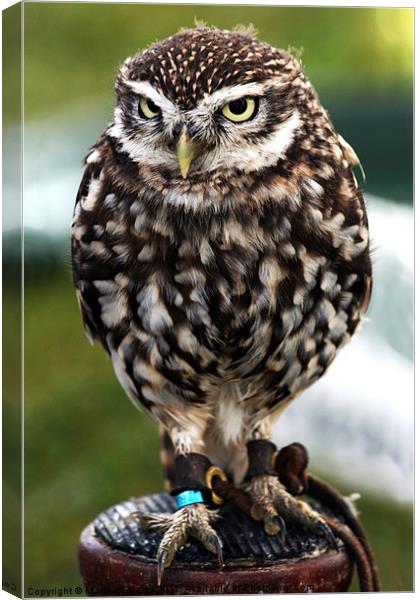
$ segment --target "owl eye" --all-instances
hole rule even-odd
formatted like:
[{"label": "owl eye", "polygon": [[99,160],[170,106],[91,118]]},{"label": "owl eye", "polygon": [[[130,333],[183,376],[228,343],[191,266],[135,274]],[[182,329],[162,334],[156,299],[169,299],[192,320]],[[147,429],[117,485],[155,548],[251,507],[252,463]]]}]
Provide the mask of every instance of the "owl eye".
[{"label": "owl eye", "polygon": [[252,119],[255,115],[257,111],[258,107],[256,99],[248,97],[249,98],[242,98],[235,100],[231,101],[222,108],[222,114],[229,120],[237,123],[246,121]]},{"label": "owl eye", "polygon": [[139,103],[139,109],[138,107],[140,117],[147,119],[151,119],[159,115],[160,110],[151,100],[146,98],[142,98]]}]

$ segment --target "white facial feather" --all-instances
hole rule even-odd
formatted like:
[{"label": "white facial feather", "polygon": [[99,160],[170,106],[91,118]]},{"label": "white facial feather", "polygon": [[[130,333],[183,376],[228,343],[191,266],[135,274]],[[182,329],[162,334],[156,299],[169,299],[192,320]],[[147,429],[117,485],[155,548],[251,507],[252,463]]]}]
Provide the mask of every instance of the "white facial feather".
[{"label": "white facial feather", "polygon": [[[125,80],[126,85],[138,94],[151,99],[162,110],[162,135],[156,134],[155,130],[147,131],[148,124],[143,122],[142,136],[137,137],[125,130],[123,110],[118,106],[114,112],[114,124],[108,129],[108,134],[118,139],[122,145],[122,149],[129,154],[131,158],[139,164],[154,167],[165,166],[178,172],[179,168],[175,152],[167,146],[165,138],[171,131],[175,122],[181,120],[192,125],[203,142],[215,137],[213,114],[228,102],[245,96],[254,95],[261,97],[259,111],[254,119],[241,123],[232,123],[226,120],[224,137],[221,136],[217,145],[212,151],[205,152],[193,162],[191,172],[207,173],[213,171],[221,172],[226,169],[236,169],[246,172],[257,171],[273,165],[284,156],[293,141],[301,122],[299,113],[296,108],[289,118],[279,124],[269,136],[256,141],[246,141],[242,133],[251,134],[260,130],[264,125],[264,118],[269,108],[264,97],[264,91],[270,86],[282,87],[282,83],[277,80],[263,84],[253,82],[224,88],[205,97],[194,109],[183,110],[148,83]],[[139,118],[137,114],[132,118]]]},{"label": "white facial feather", "polygon": [[279,159],[284,158],[287,150],[291,145],[301,122],[299,112],[295,109],[291,116],[286,120],[278,125],[272,134],[268,137],[256,143],[251,141],[246,144],[240,144],[224,145],[222,149],[217,149],[208,155],[204,160],[203,169],[213,170],[226,168],[231,169],[238,169],[244,172],[248,172],[257,171],[275,164]]}]

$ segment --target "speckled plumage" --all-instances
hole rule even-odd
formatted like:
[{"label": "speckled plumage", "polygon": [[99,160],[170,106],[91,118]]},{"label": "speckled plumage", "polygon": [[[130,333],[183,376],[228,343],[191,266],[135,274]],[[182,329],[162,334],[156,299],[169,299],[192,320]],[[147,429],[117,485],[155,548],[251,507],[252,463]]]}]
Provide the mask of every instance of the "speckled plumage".
[{"label": "speckled plumage", "polygon": [[[359,161],[350,146],[339,136],[302,70],[300,61],[284,50],[277,50],[248,34],[200,27],[180,33],[125,61],[116,80],[117,102],[114,118],[86,159],[86,167],[76,202],[72,234],[74,280],[86,329],[90,337],[99,339],[111,356],[118,379],[134,403],[143,406],[169,433],[177,452],[202,452],[241,481],[246,467],[245,443],[251,439],[270,436],[272,424],[292,399],[324,373],[338,351],[355,332],[368,305],[371,285],[368,226],[363,198],[352,169]],[[246,124],[227,123],[219,111],[224,102],[240,94],[258,98],[258,114]],[[184,125],[201,149],[186,178],[180,176],[175,150],[177,123]],[[145,93],[161,108],[160,117],[151,122],[141,122],[136,105]]]}]

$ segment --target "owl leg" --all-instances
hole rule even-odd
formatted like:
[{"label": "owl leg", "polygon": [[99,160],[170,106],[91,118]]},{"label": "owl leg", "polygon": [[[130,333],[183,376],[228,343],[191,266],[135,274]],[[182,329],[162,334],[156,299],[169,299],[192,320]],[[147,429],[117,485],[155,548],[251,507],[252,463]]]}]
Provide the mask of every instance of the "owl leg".
[{"label": "owl leg", "polygon": [[276,447],[270,440],[254,440],[247,444],[248,452],[249,466],[245,481],[244,487],[254,503],[251,510],[251,515],[256,521],[261,521],[267,534],[272,535],[280,533],[284,543],[286,538],[286,522],[298,523],[311,530],[321,533],[333,547],[337,547],[337,542],[330,528],[319,513],[311,508],[307,503],[293,496],[279,480],[278,474],[274,468],[274,462]]},{"label": "owl leg", "polygon": [[175,496],[178,508],[174,514],[139,513],[138,518],[142,528],[160,531],[163,535],[157,554],[157,572],[158,586],[161,582],[164,570],[171,564],[178,550],[185,544],[189,537],[199,540],[209,551],[217,556],[220,566],[223,566],[222,543],[213,526],[218,517],[217,511],[209,509],[206,503],[210,502],[211,492],[206,485],[206,474],[211,465],[210,461],[202,454],[194,453],[179,455],[175,459],[175,482],[171,493]]}]

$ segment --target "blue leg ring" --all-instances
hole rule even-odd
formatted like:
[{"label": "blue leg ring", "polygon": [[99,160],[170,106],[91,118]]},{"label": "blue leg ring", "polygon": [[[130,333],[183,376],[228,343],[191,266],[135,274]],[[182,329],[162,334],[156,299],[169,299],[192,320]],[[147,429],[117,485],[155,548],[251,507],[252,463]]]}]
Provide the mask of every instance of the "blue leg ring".
[{"label": "blue leg ring", "polygon": [[178,510],[188,505],[193,504],[200,503],[204,503],[204,499],[201,491],[197,490],[187,490],[180,493],[175,496],[177,510]]}]

